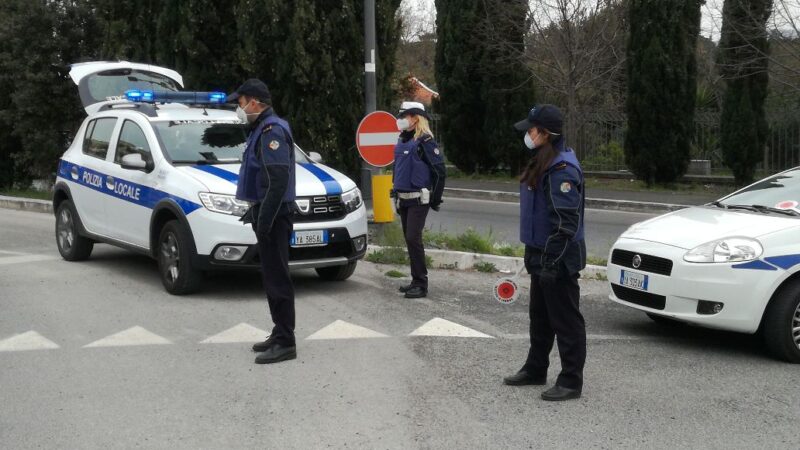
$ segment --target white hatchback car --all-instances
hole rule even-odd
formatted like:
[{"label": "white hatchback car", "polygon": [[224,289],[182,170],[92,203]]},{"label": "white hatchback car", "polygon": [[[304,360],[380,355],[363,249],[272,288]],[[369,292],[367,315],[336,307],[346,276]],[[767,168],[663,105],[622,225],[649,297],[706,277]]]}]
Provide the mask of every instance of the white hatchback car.
[{"label": "white hatchback car", "polygon": [[764,179],[710,204],[673,212],[632,226],[617,240],[611,251],[608,267],[608,277],[612,290],[610,297],[615,302],[641,310],[657,321],[678,321],[711,328],[747,333],[761,332],[769,349],[777,358],[800,364],[800,166]]},{"label": "white hatchback car", "polygon": [[[195,291],[205,271],[254,267],[260,262],[253,229],[238,220],[250,205],[234,199],[245,138],[244,128],[234,112],[221,103],[225,94],[181,92],[182,77],[172,70],[127,62],[97,62],[72,65],[70,76],[76,84],[88,115],[59,163],[53,201],[56,218],[56,242],[63,258],[73,261],[89,258],[95,242],[105,242],[156,258],[163,285],[173,295]],[[346,280],[354,271],[358,260],[365,256],[367,241],[367,218],[360,192],[352,180],[319,162],[322,158],[313,152],[310,157],[296,146],[296,208],[289,263],[294,268],[314,268],[323,279]]]}]

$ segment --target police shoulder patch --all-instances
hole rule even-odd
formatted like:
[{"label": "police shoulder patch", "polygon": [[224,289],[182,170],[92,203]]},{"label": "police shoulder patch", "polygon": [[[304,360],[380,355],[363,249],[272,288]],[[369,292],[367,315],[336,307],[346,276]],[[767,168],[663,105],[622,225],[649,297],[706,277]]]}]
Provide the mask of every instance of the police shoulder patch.
[{"label": "police shoulder patch", "polygon": [[566,181],[564,182],[562,182],[560,186],[560,191],[563,193],[569,193],[572,189],[572,185],[570,182]]},{"label": "police shoulder patch", "polygon": [[441,153],[439,148],[437,147],[435,147],[433,151],[435,155],[440,155],[440,153]]},{"label": "police shoulder patch", "polygon": [[274,151],[275,150],[277,150],[280,146],[280,144],[278,140],[272,140],[269,144],[269,148]]}]

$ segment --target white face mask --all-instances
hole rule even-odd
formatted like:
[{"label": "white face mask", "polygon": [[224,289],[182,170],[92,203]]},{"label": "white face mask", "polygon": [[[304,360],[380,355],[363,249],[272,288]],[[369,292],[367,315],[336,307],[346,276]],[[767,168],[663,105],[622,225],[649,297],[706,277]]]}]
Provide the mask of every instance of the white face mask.
[{"label": "white face mask", "polygon": [[397,124],[398,130],[403,131],[404,131],[408,130],[411,124],[410,123],[409,119],[405,118],[400,118],[402,119],[397,119]]},{"label": "white face mask", "polygon": [[524,138],[524,142],[527,148],[531,150],[535,148],[534,140],[530,137],[530,133],[526,132]]},{"label": "white face mask", "polygon": [[[236,110],[237,117],[244,123],[251,123],[255,121],[259,114],[257,113],[248,113],[239,105]],[[249,105],[248,103],[245,107]]]}]

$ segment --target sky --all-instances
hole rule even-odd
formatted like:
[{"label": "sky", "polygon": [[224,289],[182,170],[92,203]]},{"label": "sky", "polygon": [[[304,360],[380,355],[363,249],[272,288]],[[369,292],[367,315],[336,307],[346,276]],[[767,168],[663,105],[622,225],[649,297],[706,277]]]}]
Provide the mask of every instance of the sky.
[{"label": "sky", "polygon": [[[722,5],[724,0],[706,0],[706,4],[702,7],[701,35],[713,39],[714,41],[718,40],[719,34],[719,28],[721,25],[721,13]],[[416,14],[435,14],[434,0],[403,0],[401,8],[408,8]],[[426,23],[422,21],[419,23]]]}]

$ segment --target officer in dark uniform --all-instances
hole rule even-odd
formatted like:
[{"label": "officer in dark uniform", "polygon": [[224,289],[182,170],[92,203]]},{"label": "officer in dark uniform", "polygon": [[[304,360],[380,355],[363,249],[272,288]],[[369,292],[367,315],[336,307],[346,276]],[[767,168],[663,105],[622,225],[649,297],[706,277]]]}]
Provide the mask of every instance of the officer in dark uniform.
[{"label": "officer in dark uniform", "polygon": [[519,372],[504,379],[506,385],[545,385],[550,353],[556,338],[563,367],[554,387],[542,393],[543,400],[558,401],[579,398],[582,392],[586,347],[585,322],[579,308],[580,290],[578,282],[579,273],[586,265],[586,250],[584,236],[584,211],[585,189],[583,174],[574,151],[567,147],[561,134],[563,122],[560,110],[551,104],[533,107],[526,119],[515,124],[516,130],[525,131],[524,142],[533,155],[521,178],[521,240],[525,245],[525,265],[531,276],[530,329],[531,346],[525,363]]},{"label": "officer in dark uniform", "polygon": [[394,150],[393,195],[395,196],[409,255],[412,283],[399,289],[408,298],[420,298],[428,296],[428,279],[422,235],[429,209],[439,210],[441,204],[445,181],[445,168],[443,156],[430,130],[429,117],[422,104],[417,102],[403,102],[398,115],[398,129],[402,132]]},{"label": "officer in dark uniform", "polygon": [[288,123],[276,115],[271,105],[271,96],[266,84],[256,79],[249,79],[234,93],[228,96],[227,102],[238,102],[237,115],[250,126],[240,171],[236,198],[252,203],[252,207],[241,220],[245,223],[251,223],[257,237],[263,282],[274,327],[266,341],[254,345],[253,350],[262,353],[255,358],[258,365],[296,359],[294,287],[289,272],[289,244],[293,228],[292,215],[295,196],[295,157],[292,133]]}]

